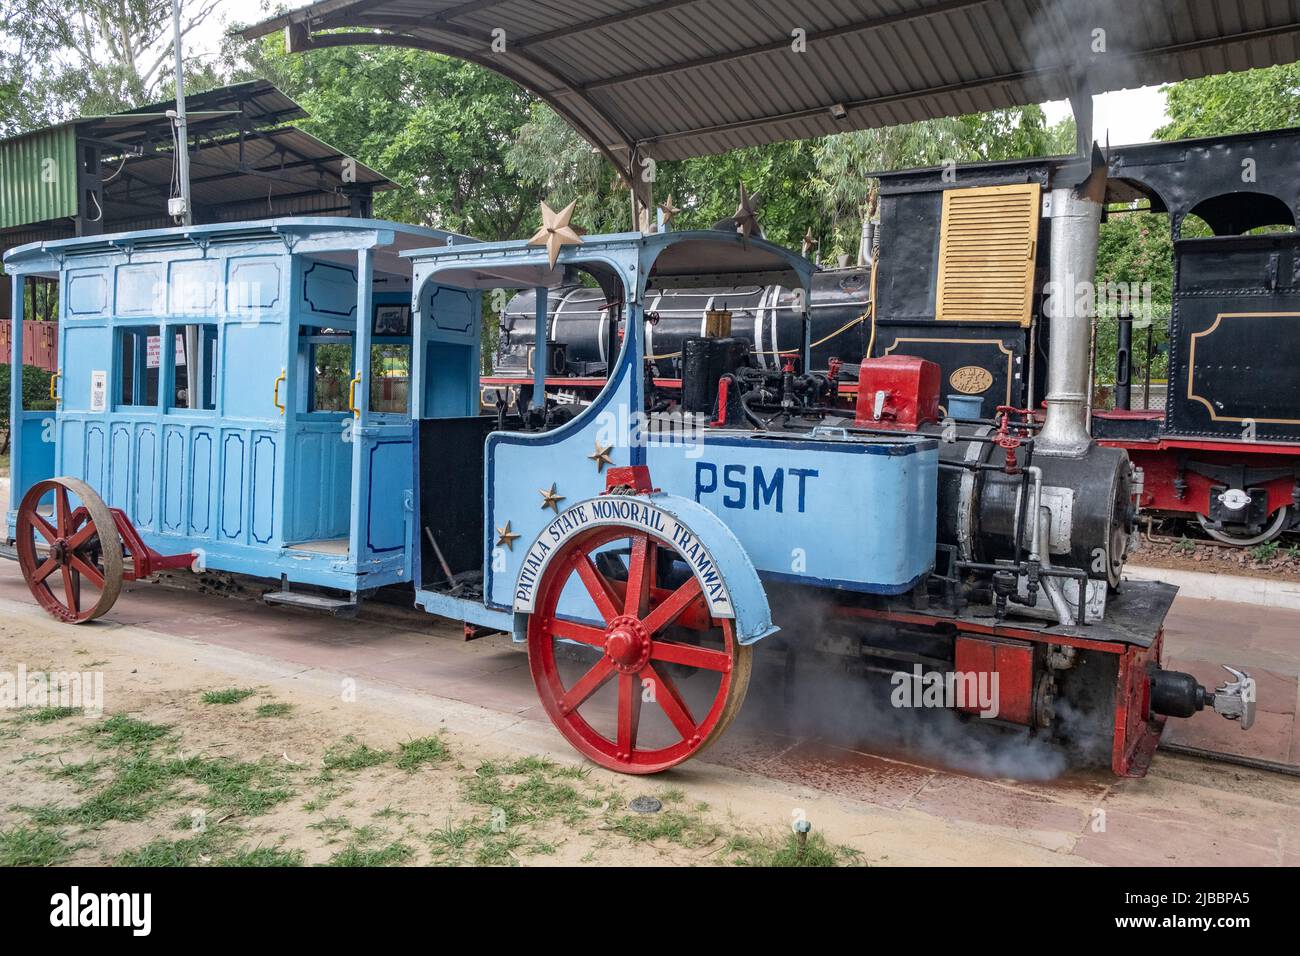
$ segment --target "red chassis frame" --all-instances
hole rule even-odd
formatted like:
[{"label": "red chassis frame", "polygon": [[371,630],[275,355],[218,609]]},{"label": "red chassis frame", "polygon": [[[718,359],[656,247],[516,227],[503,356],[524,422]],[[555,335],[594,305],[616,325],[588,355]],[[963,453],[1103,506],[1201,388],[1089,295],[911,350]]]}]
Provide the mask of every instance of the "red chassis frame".
[{"label": "red chassis frame", "polygon": [[[843,606],[837,612],[849,616],[866,617],[901,624],[930,627],[941,624],[955,627],[959,635],[993,644],[1002,639],[1069,646],[1116,656],[1118,660],[1111,756],[1111,770],[1118,776],[1142,777],[1146,774],[1164,728],[1166,718],[1151,712],[1150,669],[1160,662],[1163,640],[1163,627],[1157,632],[1151,645],[1146,647],[1107,641],[1098,641],[1057,634],[1049,635],[1004,624],[993,625],[952,617],[939,618],[921,613]],[[1029,701],[1002,700],[1002,710],[1029,713]],[[1012,680],[1000,682],[1002,688],[1031,685]]]}]

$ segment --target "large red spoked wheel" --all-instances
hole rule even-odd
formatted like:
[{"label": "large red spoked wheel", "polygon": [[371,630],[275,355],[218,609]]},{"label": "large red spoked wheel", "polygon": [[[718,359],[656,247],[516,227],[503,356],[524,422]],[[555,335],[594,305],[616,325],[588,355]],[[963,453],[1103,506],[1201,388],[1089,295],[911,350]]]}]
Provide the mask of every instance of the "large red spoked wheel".
[{"label": "large red spoked wheel", "polygon": [[[538,602],[527,627],[530,669],[542,703],[553,723],[575,748],[599,765],[622,772],[642,774],[662,771],[694,756],[719,737],[739,710],[749,682],[751,649],[736,642],[732,620],[712,618],[697,579],[691,573],[677,586],[661,587],[657,581],[661,552],[676,552],[673,545],[637,529],[607,526],[573,537],[552,557],[539,587]],[[601,627],[557,617],[561,595],[571,580],[591,598],[604,622]],[[611,570],[610,553],[596,558],[602,548],[627,554],[624,567]]]},{"label": "large red spoked wheel", "polygon": [[[120,592],[123,576],[123,549],[113,516],[99,496],[85,483],[74,478],[60,477],[36,483],[25,495],[18,509],[16,525],[16,545],[21,572],[37,602],[55,618],[68,623],[83,624],[105,614],[114,604]],[[43,500],[53,497],[49,516],[42,514]],[[79,499],[79,506],[72,509],[70,495]]]}]

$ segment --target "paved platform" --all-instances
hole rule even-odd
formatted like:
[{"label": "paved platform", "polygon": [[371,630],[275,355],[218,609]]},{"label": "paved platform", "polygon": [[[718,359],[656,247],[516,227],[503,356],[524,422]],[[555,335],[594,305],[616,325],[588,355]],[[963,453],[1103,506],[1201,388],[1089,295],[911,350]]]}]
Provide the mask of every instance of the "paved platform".
[{"label": "paved platform", "polygon": [[[809,697],[836,701],[831,718],[811,728],[789,726],[783,716],[780,669],[758,667],[741,719],[701,760],[903,812],[921,813],[966,827],[1012,827],[1043,846],[1094,863],[1185,863],[1300,864],[1300,802],[1294,781],[1161,756],[1146,780],[1117,780],[1106,772],[1068,772],[1022,741],[1010,748],[941,724],[893,726],[891,742],[877,746],[862,737],[862,728],[888,720],[846,684],[831,693],[823,683],[799,689]],[[291,671],[327,671],[494,710],[538,726],[539,733],[550,733],[531,684],[524,652],[502,635],[465,643],[459,625],[371,606],[356,621],[338,620],[243,598],[222,597],[144,583],[128,585],[106,621],[269,658]],[[1220,661],[1247,668],[1260,680],[1260,717],[1248,733],[1210,713],[1173,723],[1167,739],[1200,747],[1300,764],[1295,718],[1300,670],[1300,613],[1179,597],[1167,623],[1167,657],[1171,666],[1192,671],[1206,684],[1218,683]],[[34,605],[13,561],[0,561],[0,601]],[[1218,809],[1215,800],[1227,793],[1252,808],[1248,823],[1234,829],[1234,813]],[[1091,831],[1099,807],[1112,821],[1103,835]],[[1271,788],[1288,795],[1273,803]]]}]

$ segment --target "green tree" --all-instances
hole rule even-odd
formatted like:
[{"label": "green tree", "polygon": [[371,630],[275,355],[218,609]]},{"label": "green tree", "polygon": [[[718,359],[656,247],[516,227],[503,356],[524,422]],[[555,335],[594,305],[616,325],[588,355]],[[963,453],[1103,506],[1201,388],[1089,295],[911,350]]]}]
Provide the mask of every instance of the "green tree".
[{"label": "green tree", "polygon": [[[16,83],[22,87],[17,116],[0,114],[0,124],[8,123],[10,133],[77,116],[109,113],[165,99],[174,80],[171,0],[0,0],[0,49],[9,51],[0,55],[0,106],[4,103],[4,87]],[[208,25],[219,0],[181,0],[182,38]],[[192,56],[186,59],[187,88],[193,93],[221,82],[220,71],[212,64]]]},{"label": "green tree", "polygon": [[299,126],[397,181],[402,188],[376,196],[376,214],[392,219],[443,228],[490,240],[518,238],[532,221],[545,190],[533,183],[524,183],[507,167],[506,154],[529,116],[534,99],[505,78],[465,62],[425,52],[387,47],[352,46],[288,54],[278,34],[231,52],[247,62],[238,69],[239,75],[268,77],[312,114]]},{"label": "green tree", "polygon": [[1155,131],[1155,139],[1167,140],[1261,131],[1300,125],[1300,64],[1293,63],[1267,68],[1208,76],[1163,87],[1169,122]]}]

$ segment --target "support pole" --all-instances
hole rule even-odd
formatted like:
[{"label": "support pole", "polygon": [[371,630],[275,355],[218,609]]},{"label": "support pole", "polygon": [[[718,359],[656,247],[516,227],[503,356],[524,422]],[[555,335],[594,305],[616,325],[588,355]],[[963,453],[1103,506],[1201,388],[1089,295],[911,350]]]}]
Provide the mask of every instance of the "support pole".
[{"label": "support pole", "polygon": [[535,292],[535,320],[533,368],[533,392],[531,406],[538,409],[545,409],[545,379],[549,361],[548,332],[548,291],[546,287],[536,287]]},{"label": "support pole", "polygon": [[1126,308],[1118,316],[1118,344],[1116,358],[1116,374],[1114,404],[1116,409],[1131,410],[1131,363],[1133,319]]},{"label": "support pole", "polygon": [[26,277],[20,274],[12,276],[11,291],[12,312],[11,325],[11,364],[10,425],[10,489],[9,508],[15,511],[25,489],[20,483],[21,469],[23,410],[22,398],[23,374],[23,345],[24,307],[23,300]]},{"label": "support pole", "polygon": [[176,115],[174,120],[177,140],[176,153],[180,195],[183,205],[181,220],[183,225],[188,226],[192,224],[192,205],[191,201],[187,121],[184,84],[182,34],[180,23],[180,0],[172,0],[172,8],[176,97]]},{"label": "support pole", "polygon": [[362,560],[365,543],[363,533],[369,511],[369,489],[364,433],[369,419],[371,330],[373,311],[373,254],[371,249],[364,248],[358,251],[356,331],[354,337],[354,377],[359,376],[361,381],[356,385],[355,406],[359,413],[348,412],[351,417],[349,424],[352,446],[352,472],[349,535],[349,551],[351,559],[359,564]]}]

